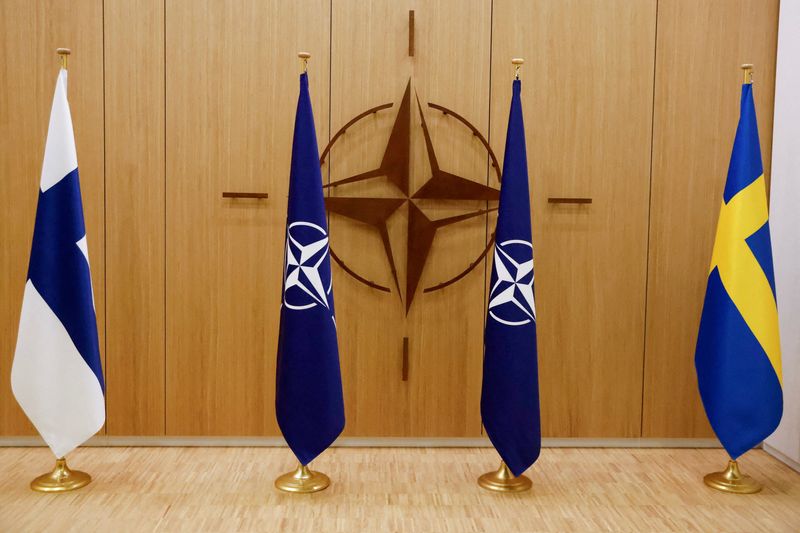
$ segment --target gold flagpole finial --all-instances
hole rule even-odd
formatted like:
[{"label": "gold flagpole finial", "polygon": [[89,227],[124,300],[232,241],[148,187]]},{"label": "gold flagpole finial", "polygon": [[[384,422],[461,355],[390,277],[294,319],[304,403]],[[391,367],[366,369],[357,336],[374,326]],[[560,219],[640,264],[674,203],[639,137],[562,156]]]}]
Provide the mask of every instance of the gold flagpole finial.
[{"label": "gold flagpole finial", "polygon": [[512,60],[511,61],[515,68],[515,80],[519,80],[520,78],[520,71],[521,67],[524,63],[524,59],[522,58],[512,58]]},{"label": "gold flagpole finial", "polygon": [[303,68],[303,72],[307,72],[308,66],[308,60],[310,59],[311,55],[310,53],[306,52],[299,52],[298,55],[302,62]]},{"label": "gold flagpole finial", "polygon": [[66,70],[68,65],[68,57],[71,53],[71,50],[68,48],[57,48],[56,51],[60,58],[62,68]]},{"label": "gold flagpole finial", "polygon": [[743,71],[743,84],[753,84],[753,77],[752,72],[753,68],[753,64],[741,64],[741,68]]}]

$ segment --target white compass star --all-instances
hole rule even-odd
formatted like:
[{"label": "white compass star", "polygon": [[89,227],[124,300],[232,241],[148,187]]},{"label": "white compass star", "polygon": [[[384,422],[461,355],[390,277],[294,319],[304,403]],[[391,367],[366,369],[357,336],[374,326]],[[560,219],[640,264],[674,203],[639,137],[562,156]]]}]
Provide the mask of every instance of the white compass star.
[{"label": "white compass star", "polygon": [[[497,275],[497,280],[490,292],[489,313],[495,320],[508,325],[522,325],[535,320],[535,304],[533,288],[533,258],[527,261],[518,262],[502,249],[506,244],[523,244],[532,248],[529,242],[515,240],[503,242],[495,247],[494,260],[494,265]],[[519,321],[510,321],[497,316],[491,309],[511,302],[530,318]],[[531,274],[528,281],[522,281]],[[521,300],[517,297],[521,295]]]},{"label": "white compass star", "polygon": [[[298,310],[313,307],[316,303],[311,303],[303,305],[294,305],[286,301],[286,292],[293,287],[297,287],[310,296],[313,300],[326,308],[330,308],[327,296],[331,287],[325,288],[320,274],[319,269],[328,254],[328,237],[319,226],[302,222],[296,222],[291,225],[288,233],[286,247],[286,263],[284,287],[284,303],[287,307]],[[320,239],[305,245],[296,240],[291,233],[291,227],[297,225],[307,225],[318,229],[324,236]]]}]

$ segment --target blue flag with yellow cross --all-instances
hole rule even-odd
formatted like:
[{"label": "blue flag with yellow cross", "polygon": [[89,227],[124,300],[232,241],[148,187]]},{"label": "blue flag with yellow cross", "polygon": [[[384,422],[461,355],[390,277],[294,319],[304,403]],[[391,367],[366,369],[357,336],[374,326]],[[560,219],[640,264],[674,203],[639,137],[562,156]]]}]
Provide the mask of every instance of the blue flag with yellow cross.
[{"label": "blue flag with yellow cross", "polygon": [[768,216],[767,198],[751,83],[745,83],[742,88],[740,115],[730,162],[716,234],[696,349],[695,360],[699,389],[707,416],[716,434],[731,458],[735,459],[770,435],[779,424],[783,409],[781,362],[775,285]]}]

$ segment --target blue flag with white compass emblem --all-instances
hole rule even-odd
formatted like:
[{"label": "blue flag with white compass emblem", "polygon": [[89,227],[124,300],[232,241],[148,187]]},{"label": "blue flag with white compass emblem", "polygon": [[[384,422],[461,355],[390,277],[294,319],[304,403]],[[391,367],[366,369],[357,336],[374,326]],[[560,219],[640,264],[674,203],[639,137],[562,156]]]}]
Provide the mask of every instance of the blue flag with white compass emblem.
[{"label": "blue flag with white compass emblem", "polygon": [[508,125],[493,260],[485,335],[481,412],[483,424],[490,439],[503,460],[515,476],[520,475],[535,462],[539,455],[541,446],[537,353],[536,317],[533,285],[534,277],[531,219],[525,138],[520,94],[521,82],[514,80],[512,98]]},{"label": "blue flag with white compass emblem", "polygon": [[343,430],[345,421],[333,298],[327,226],[318,148],[306,72],[300,76],[300,92],[296,114],[291,163],[286,233],[284,270],[277,356],[276,391],[276,415],[279,426],[288,444],[300,462],[305,466],[327,448]]}]

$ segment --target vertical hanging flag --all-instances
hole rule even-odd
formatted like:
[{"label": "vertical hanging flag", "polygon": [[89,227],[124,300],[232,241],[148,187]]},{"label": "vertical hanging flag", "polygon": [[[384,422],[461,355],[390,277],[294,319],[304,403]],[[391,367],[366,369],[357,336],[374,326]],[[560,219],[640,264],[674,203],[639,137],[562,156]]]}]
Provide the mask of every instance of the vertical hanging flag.
[{"label": "vertical hanging flag", "polygon": [[292,152],[286,231],[285,260],[277,360],[276,399],[277,420],[285,439],[302,465],[306,465],[329,446],[343,430],[345,422],[332,287],[328,235],[318,148],[306,72],[300,76],[300,93],[297,107]]},{"label": "vertical hanging flag", "polygon": [[534,275],[531,221],[525,137],[520,95],[522,83],[518,79],[513,82],[513,90],[506,142],[489,298],[485,337],[481,410],[482,420],[489,438],[508,467],[515,476],[521,475],[539,456],[541,445],[538,380],[536,318],[534,298]]},{"label": "vertical hanging flag", "polygon": [[760,442],[775,430],[782,416],[781,358],[779,342],[778,322],[766,192],[751,83],[745,83],[742,88],[740,115],[732,152],[717,229],[698,337],[695,358],[699,389],[707,416],[715,432],[731,458],[735,459]]},{"label": "vertical hanging flag", "polygon": [[17,343],[11,373],[11,384],[15,398],[57,458],[61,458],[95,434],[105,422],[104,384],[99,351],[97,328],[72,123],[67,96],[67,70],[62,68],[57,79],[46,142],[27,283],[25,287]]}]

